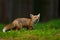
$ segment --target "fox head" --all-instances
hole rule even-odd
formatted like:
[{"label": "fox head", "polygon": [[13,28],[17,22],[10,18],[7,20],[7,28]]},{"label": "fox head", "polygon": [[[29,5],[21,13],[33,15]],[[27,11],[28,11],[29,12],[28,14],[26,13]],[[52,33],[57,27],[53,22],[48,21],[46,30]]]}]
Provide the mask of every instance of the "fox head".
[{"label": "fox head", "polygon": [[30,16],[32,20],[35,24],[38,22],[39,22],[40,14],[40,12],[38,15],[34,15],[30,14]]}]

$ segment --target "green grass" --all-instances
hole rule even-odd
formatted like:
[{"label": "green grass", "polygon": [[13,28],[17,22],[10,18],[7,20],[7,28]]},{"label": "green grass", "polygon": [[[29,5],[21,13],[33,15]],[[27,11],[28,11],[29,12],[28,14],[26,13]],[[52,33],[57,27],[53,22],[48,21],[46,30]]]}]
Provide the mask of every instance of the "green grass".
[{"label": "green grass", "polygon": [[7,32],[3,33],[2,30],[5,25],[6,24],[0,24],[0,40],[60,40],[60,20],[51,20],[51,21],[44,23],[39,23],[35,25],[33,30],[27,30],[23,29],[18,31],[14,31],[12,30],[9,32]]}]

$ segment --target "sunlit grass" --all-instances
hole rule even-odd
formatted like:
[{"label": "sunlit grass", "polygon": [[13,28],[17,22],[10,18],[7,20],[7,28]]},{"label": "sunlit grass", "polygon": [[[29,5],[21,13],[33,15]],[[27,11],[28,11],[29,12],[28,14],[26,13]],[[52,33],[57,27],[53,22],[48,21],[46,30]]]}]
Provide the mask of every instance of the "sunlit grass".
[{"label": "sunlit grass", "polygon": [[0,24],[0,40],[3,40],[1,39],[6,40],[60,40],[60,20],[51,20],[51,21],[44,23],[39,23],[35,25],[33,30],[28,30],[22,29],[18,31],[11,30],[9,33],[9,31],[4,33],[3,34],[2,30],[5,25],[6,24]]}]

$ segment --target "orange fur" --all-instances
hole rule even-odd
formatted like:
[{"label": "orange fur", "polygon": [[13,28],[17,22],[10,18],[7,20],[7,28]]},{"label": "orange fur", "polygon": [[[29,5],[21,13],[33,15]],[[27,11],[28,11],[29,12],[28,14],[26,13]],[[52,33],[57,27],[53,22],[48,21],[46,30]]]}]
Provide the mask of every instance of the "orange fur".
[{"label": "orange fur", "polygon": [[33,28],[34,23],[38,18],[39,20],[40,15],[32,15],[31,13],[31,18],[18,18],[16,19],[11,23],[7,25],[3,28],[3,32],[8,31],[6,30],[11,29],[15,27],[16,27],[16,30],[23,28],[21,27],[26,27],[27,29],[32,30]]}]

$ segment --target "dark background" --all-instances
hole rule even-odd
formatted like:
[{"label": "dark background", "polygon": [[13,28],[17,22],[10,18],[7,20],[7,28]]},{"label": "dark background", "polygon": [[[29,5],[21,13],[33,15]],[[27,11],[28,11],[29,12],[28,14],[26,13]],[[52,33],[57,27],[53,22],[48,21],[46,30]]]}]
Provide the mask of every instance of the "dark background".
[{"label": "dark background", "polygon": [[59,19],[60,17],[60,7],[59,3],[60,5],[60,0],[0,0],[0,23],[3,23],[10,22],[15,19],[21,17],[25,17],[29,18],[29,14],[31,13],[32,14],[36,14],[41,13],[40,22],[44,22],[55,19]]}]

